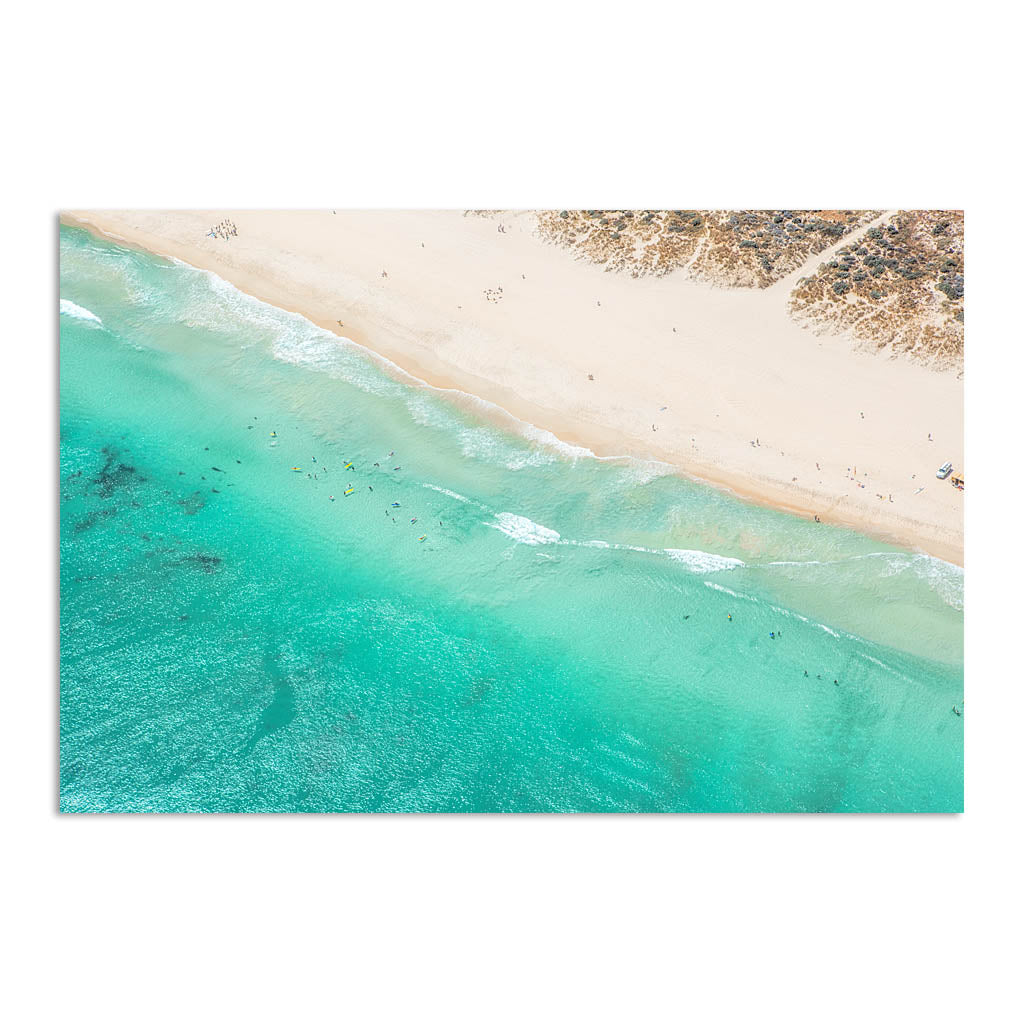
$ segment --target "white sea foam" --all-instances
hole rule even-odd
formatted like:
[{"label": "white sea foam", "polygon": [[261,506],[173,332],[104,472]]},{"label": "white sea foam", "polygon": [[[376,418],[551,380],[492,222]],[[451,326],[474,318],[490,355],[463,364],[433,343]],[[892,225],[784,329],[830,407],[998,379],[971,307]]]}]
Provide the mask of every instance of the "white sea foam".
[{"label": "white sea foam", "polygon": [[703,581],[705,586],[720,592],[725,593],[735,598],[749,601],[753,603],[760,603],[756,597],[739,593],[729,588],[712,581]]},{"label": "white sea foam", "polygon": [[626,482],[631,486],[641,486],[659,478],[678,473],[678,468],[664,461],[643,459],[631,456],[614,456],[610,457],[594,456],[600,461],[611,461],[619,463],[627,471]]},{"label": "white sea foam", "polygon": [[528,467],[545,465],[554,463],[557,456],[541,447],[530,447],[503,436],[495,429],[489,426],[464,426],[458,429],[455,436],[463,455],[469,458],[501,466],[510,470],[517,471]]},{"label": "white sea foam", "polygon": [[788,618],[794,618],[821,630],[836,638],[845,638],[859,642],[861,638],[849,633],[838,632],[825,624],[810,619],[797,612],[770,603],[764,602],[753,596],[740,593],[710,580],[703,581],[705,586],[735,598],[763,605],[775,613]]},{"label": "white sea foam", "polygon": [[749,568],[831,566],[870,559],[881,560],[883,566],[882,577],[892,577],[911,571],[931,588],[947,605],[958,610],[964,610],[964,569],[956,564],[919,552],[886,551],[882,552],[870,552],[827,561],[810,560],[804,561],[777,561],[751,565]]},{"label": "white sea foam", "polygon": [[962,611],[964,607],[964,569],[956,564],[922,553],[878,552],[852,557],[857,558],[884,558],[887,570],[885,576],[897,575],[909,570],[925,583],[949,606]]},{"label": "white sea foam", "polygon": [[446,488],[428,482],[421,485],[425,488],[443,494],[464,503],[471,503],[471,499]]},{"label": "white sea foam", "polygon": [[701,574],[732,570],[746,565],[742,560],[731,557],[718,555],[703,551],[686,549],[666,549],[666,553],[674,560],[684,564],[690,571]]},{"label": "white sea foam", "polygon": [[93,322],[102,325],[102,319],[89,310],[67,299],[60,299],[60,313],[67,315],[80,320]]},{"label": "white sea foam", "polygon": [[527,517],[508,512],[494,514],[494,522],[485,523],[488,527],[499,530],[517,542],[531,545],[552,544],[608,550],[622,550],[669,557],[674,561],[682,564],[690,571],[697,574],[708,574],[741,567],[744,563],[738,559],[697,550],[675,549],[658,549],[635,545],[610,543],[601,539],[581,540],[564,538],[557,531],[537,523]]},{"label": "white sea foam", "polygon": [[931,587],[945,603],[954,608],[962,611],[964,607],[964,568],[929,555],[921,555],[916,557],[913,567],[915,573]]},{"label": "white sea foam", "polygon": [[532,545],[558,543],[561,538],[559,533],[533,521],[526,517],[507,512],[495,513],[495,522],[484,524],[490,527],[501,531],[517,542]]},{"label": "white sea foam", "polygon": [[886,663],[862,650],[857,652],[860,657],[871,662],[889,673],[898,677],[908,683],[913,684],[914,681],[909,677]]},{"label": "white sea foam", "polygon": [[521,432],[528,440],[551,450],[565,458],[575,461],[581,458],[596,458],[595,454],[588,448],[564,442],[548,431],[520,420],[523,425]]}]

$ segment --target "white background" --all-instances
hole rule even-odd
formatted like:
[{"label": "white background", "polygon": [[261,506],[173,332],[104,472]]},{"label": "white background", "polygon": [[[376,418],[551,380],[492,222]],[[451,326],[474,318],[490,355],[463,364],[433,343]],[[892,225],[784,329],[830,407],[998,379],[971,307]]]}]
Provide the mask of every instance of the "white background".
[{"label": "white background", "polygon": [[[18,4],[6,13],[3,77],[7,225],[3,235],[3,666],[4,900],[2,1009],[12,1021],[402,1020],[992,1021],[1020,1012],[1009,974],[1020,969],[1020,592],[1021,252],[1019,34],[1007,21],[1011,6],[845,2],[710,5],[712,13],[666,4],[238,4]],[[966,712],[967,814],[941,817],[63,817],[57,816],[56,210],[102,205],[208,207],[965,207],[968,236],[967,460],[969,464]]]}]

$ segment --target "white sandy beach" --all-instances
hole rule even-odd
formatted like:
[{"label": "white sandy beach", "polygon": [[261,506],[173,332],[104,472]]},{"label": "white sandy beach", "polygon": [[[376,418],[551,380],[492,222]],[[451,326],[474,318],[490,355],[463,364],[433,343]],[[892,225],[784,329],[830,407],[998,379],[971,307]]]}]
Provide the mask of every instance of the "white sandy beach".
[{"label": "white sandy beach", "polygon": [[[963,469],[963,386],[956,373],[859,351],[847,336],[816,335],[792,322],[785,306],[794,280],[813,271],[827,251],[769,289],[726,289],[693,282],[682,273],[636,279],[587,264],[536,237],[531,212],[479,216],[455,211],[219,211],[209,212],[73,211],[63,219],[215,272],[244,291],[294,311],[381,354],[419,378],[486,398],[518,417],[600,455],[625,454],[654,457],[753,500],[849,525],[963,565],[963,494],[934,474],[946,459]],[[237,225],[238,235],[226,240],[206,235],[225,216]]]}]

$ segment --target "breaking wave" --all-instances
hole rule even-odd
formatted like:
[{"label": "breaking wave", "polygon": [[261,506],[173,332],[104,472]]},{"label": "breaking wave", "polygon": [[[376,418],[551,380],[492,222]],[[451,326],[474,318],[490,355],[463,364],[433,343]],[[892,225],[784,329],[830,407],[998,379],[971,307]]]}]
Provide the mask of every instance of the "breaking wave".
[{"label": "breaking wave", "polygon": [[495,513],[495,522],[485,524],[490,527],[498,530],[510,537],[518,543],[533,545],[556,543],[561,540],[560,534],[555,531],[534,522],[528,518],[507,512]]},{"label": "breaking wave", "polygon": [[705,551],[684,549],[666,549],[666,553],[674,560],[682,563],[690,570],[697,573],[710,573],[731,570],[746,565],[742,560],[732,557],[717,555]]},{"label": "breaking wave", "polygon": [[67,299],[60,299],[60,313],[80,320],[93,322],[102,326],[102,319],[89,310]]},{"label": "breaking wave", "polygon": [[[577,540],[563,538],[559,532],[535,522],[527,517],[508,512],[494,513],[494,521],[483,524],[505,534],[516,542],[534,546],[544,544],[557,544],[569,546],[611,550],[623,550],[668,557],[695,574],[704,575],[743,567],[745,563],[739,559],[698,550],[680,549],[660,549],[634,545],[612,543],[602,540]],[[458,495],[452,494],[459,500],[469,500]]]}]

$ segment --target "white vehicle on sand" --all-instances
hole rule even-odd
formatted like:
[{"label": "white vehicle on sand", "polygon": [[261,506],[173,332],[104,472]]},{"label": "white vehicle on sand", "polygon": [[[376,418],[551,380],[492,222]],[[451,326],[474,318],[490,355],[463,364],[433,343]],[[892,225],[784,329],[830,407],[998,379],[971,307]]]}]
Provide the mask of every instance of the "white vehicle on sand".
[{"label": "white vehicle on sand", "polygon": [[940,466],[936,473],[937,479],[944,479],[948,477],[952,470],[953,466],[951,462],[947,461]]}]

